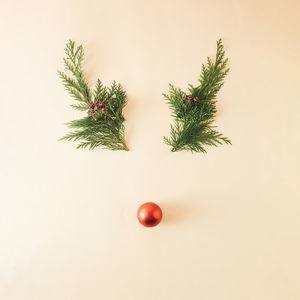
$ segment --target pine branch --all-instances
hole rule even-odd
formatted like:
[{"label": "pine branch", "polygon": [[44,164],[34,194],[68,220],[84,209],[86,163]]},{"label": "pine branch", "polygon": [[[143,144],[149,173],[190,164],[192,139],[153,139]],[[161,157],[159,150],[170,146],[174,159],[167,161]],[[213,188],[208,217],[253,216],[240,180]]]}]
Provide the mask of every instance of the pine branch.
[{"label": "pine branch", "polygon": [[75,50],[75,43],[70,40],[66,45],[64,63],[66,69],[70,72],[70,76],[63,72],[58,71],[59,76],[62,80],[68,92],[74,99],[80,103],[70,105],[75,109],[81,111],[87,111],[87,116],[81,119],[72,121],[66,124],[71,128],[76,130],[62,137],[60,140],[72,140],[80,142],[77,148],[88,148],[91,150],[101,145],[104,149],[117,150],[129,150],[125,141],[125,128],[123,124],[125,120],[123,113],[123,109],[127,103],[126,94],[122,87],[114,81],[110,87],[104,87],[98,78],[94,91],[92,93],[84,77],[82,65],[84,55],[83,48],[80,44]]},{"label": "pine branch", "polygon": [[224,47],[220,38],[217,42],[217,49],[215,63],[208,57],[206,65],[202,64],[202,71],[199,80],[199,85],[195,87],[190,84],[188,89],[189,93],[186,93],[170,84],[169,94],[163,94],[171,110],[171,115],[175,118],[175,123],[170,128],[170,138],[164,137],[165,143],[172,147],[172,152],[185,150],[193,152],[199,152],[206,153],[206,146],[217,146],[223,143],[227,144],[231,144],[230,140],[215,130],[213,124],[217,110],[215,100],[224,82],[225,77],[229,71],[227,67],[228,60],[225,56]]}]

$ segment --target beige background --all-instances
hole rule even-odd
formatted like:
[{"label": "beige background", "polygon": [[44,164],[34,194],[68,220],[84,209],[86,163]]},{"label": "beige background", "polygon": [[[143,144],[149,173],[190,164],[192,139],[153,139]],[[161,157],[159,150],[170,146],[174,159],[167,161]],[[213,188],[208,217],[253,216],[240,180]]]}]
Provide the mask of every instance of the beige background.
[{"label": "beige background", "polygon": [[[195,1],[140,1],[136,0],[116,1],[22,1],[2,0],[0,5],[1,55],[1,120],[0,281],[0,300],[96,300],[101,299],[247,300],[300,300],[300,227],[299,178],[299,55],[300,51],[299,32],[299,1]],[[59,80],[56,71],[63,68],[64,44],[70,38],[84,45],[86,56],[84,65],[87,79],[94,85],[98,76],[108,85],[114,79],[122,83],[128,93],[129,103],[125,111],[127,139],[131,152],[120,152],[76,150],[73,142],[56,142],[68,130],[63,123],[82,115],[69,107],[72,101]],[[232,139],[233,145],[209,149],[208,154],[172,153],[161,137],[169,133],[170,111],[161,94],[168,91],[168,82],[184,88],[190,83],[195,83],[207,56],[215,55],[215,42],[221,36],[230,62],[231,71],[219,96],[217,122],[220,131]],[[140,226],[136,218],[136,209],[145,201],[156,201],[164,211],[164,220],[158,227],[150,229]]]}]

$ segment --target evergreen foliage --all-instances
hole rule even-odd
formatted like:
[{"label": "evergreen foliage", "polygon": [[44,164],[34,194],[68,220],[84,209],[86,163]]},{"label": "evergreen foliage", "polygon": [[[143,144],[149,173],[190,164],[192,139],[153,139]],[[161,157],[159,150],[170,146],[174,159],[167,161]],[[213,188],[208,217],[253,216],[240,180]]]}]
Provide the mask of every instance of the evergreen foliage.
[{"label": "evergreen foliage", "polygon": [[228,59],[224,57],[225,53],[221,38],[217,42],[217,48],[216,57],[214,63],[208,56],[206,65],[203,64],[198,86],[189,85],[187,94],[179,88],[175,88],[172,84],[168,85],[170,89],[169,94],[163,94],[167,101],[172,112],[175,122],[170,128],[170,138],[164,137],[164,142],[172,147],[172,152],[187,150],[193,152],[201,152],[206,153],[206,146],[216,146],[223,143],[231,144],[230,140],[215,130],[213,124],[217,110],[216,107],[216,97],[224,82],[224,79],[229,70],[227,66]]},{"label": "evergreen foliage", "polygon": [[122,87],[114,81],[110,87],[104,87],[98,78],[94,92],[91,91],[84,77],[82,65],[84,54],[82,44],[75,49],[75,42],[70,40],[65,47],[66,58],[63,59],[65,67],[69,72],[70,76],[64,72],[58,71],[59,76],[62,80],[64,85],[69,93],[77,103],[71,105],[72,108],[81,111],[87,111],[87,115],[81,119],[72,121],[66,124],[71,128],[75,130],[59,140],[72,140],[79,141],[77,148],[86,148],[93,149],[99,146],[112,150],[129,150],[125,141],[125,129],[123,123],[125,120],[122,113],[123,109],[127,103],[126,94]]}]

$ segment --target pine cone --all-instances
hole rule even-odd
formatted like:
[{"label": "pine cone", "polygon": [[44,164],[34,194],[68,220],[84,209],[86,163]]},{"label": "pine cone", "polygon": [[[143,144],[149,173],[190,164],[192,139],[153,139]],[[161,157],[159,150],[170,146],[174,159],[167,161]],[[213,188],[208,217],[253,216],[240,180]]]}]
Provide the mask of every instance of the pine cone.
[{"label": "pine cone", "polygon": [[107,115],[109,118],[114,119],[115,119],[115,117],[108,113],[107,108],[106,109],[104,101],[94,100],[96,101],[90,101],[90,107],[88,111],[88,115],[91,116],[92,116],[93,119],[96,120],[95,115],[96,117],[96,113],[99,113]]}]

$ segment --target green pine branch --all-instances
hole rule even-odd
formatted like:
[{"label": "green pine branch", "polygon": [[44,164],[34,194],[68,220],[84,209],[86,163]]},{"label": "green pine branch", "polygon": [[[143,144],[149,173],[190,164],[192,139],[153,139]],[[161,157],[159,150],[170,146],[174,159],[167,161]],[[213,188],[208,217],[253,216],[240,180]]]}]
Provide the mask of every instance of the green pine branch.
[{"label": "green pine branch", "polygon": [[75,130],[59,139],[62,140],[70,140],[79,141],[77,148],[88,148],[91,150],[99,146],[106,149],[113,150],[129,150],[125,141],[125,132],[123,110],[127,103],[126,93],[121,86],[114,81],[110,87],[105,87],[98,78],[94,91],[92,92],[85,80],[82,65],[84,54],[83,48],[80,44],[75,50],[75,42],[69,40],[65,47],[66,58],[63,59],[65,67],[70,74],[70,76],[64,72],[58,71],[59,76],[70,95],[78,102],[70,105],[74,109],[87,112],[87,116],[79,120],[72,121],[66,124],[71,128]]},{"label": "green pine branch", "polygon": [[185,150],[193,152],[199,152],[206,153],[206,146],[217,146],[224,143],[231,144],[230,140],[217,131],[215,126],[213,125],[217,111],[216,106],[216,97],[222,86],[225,78],[230,69],[227,66],[228,60],[225,56],[224,47],[220,38],[217,42],[217,48],[216,57],[214,62],[208,57],[207,64],[203,64],[198,86],[189,85],[187,94],[179,88],[175,88],[173,85],[169,84],[169,94],[163,94],[171,110],[171,115],[175,118],[175,123],[170,128],[170,137],[164,137],[165,144],[172,146],[172,152]]}]

